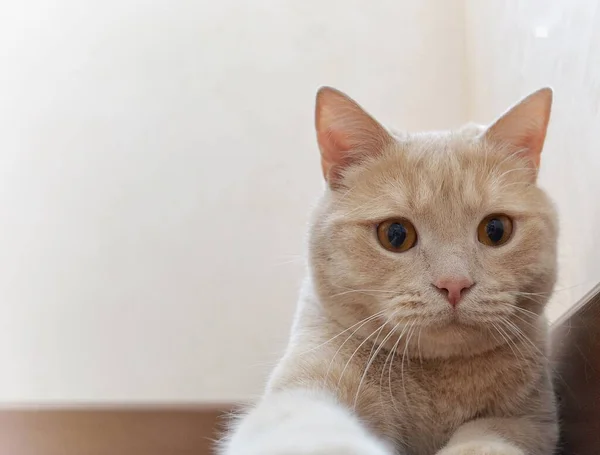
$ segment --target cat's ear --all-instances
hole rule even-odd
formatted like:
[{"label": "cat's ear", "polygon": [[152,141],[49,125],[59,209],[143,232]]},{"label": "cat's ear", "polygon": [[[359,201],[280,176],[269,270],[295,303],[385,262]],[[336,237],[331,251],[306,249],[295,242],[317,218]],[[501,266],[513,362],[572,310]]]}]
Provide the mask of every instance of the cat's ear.
[{"label": "cat's ear", "polygon": [[369,156],[374,156],[380,153],[393,140],[390,134],[372,117],[353,100],[343,93],[330,87],[322,87],[317,94],[316,101],[315,124],[321,156],[321,164],[324,177],[331,186],[337,185],[345,168]]},{"label": "cat's ear", "polygon": [[550,116],[553,93],[551,88],[547,87],[535,92],[525,98],[511,108],[498,119],[485,131],[484,136],[487,140],[506,146],[510,152],[522,153],[530,162],[535,171],[539,168],[541,155],[546,135],[547,128]]}]

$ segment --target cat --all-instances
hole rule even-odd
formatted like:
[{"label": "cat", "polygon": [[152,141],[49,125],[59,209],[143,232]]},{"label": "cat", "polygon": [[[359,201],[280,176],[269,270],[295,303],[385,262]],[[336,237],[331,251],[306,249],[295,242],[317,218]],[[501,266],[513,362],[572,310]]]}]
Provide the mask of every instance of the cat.
[{"label": "cat", "polygon": [[547,325],[543,312],[556,280],[557,215],[551,200],[536,183],[552,102],[552,90],[546,87],[521,100],[488,127],[470,125],[458,131],[411,134],[392,134],[347,95],[326,86],[318,91],[316,102],[316,129],[326,190],[313,216],[309,239],[309,272],[302,289],[287,351],[270,376],[264,395],[254,407],[237,419],[219,449],[223,455],[549,455],[554,452],[558,435],[556,408],[547,358]]}]

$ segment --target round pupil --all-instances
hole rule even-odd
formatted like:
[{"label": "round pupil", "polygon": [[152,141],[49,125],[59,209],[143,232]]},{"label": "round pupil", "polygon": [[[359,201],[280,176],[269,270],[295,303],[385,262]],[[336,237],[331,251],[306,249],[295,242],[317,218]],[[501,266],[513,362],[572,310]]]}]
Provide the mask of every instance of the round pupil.
[{"label": "round pupil", "polygon": [[499,242],[502,238],[504,234],[504,227],[502,221],[497,219],[492,219],[487,223],[486,228],[486,233],[488,237],[491,241],[495,243]]},{"label": "round pupil", "polygon": [[394,248],[398,248],[402,246],[402,245],[406,239],[407,232],[405,227],[401,224],[397,223],[392,223],[388,229],[388,239],[390,243]]}]

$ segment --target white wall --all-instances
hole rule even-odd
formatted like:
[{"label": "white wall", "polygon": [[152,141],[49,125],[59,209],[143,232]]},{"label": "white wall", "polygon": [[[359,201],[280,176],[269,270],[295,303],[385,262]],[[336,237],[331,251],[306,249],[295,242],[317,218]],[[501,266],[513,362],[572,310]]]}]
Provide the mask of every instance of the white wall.
[{"label": "white wall", "polygon": [[549,191],[556,203],[561,217],[560,260],[560,278],[549,314],[553,320],[600,280],[600,236],[598,230],[600,223],[600,135],[598,129],[600,122],[600,0],[578,0],[570,2],[558,0],[530,0],[526,2],[517,0],[493,1],[467,0],[466,5],[468,79],[469,93],[469,116],[482,121],[490,121],[511,102],[544,85],[552,85],[555,90],[555,103],[542,163],[540,182]]},{"label": "white wall", "polygon": [[226,0],[215,1],[55,0],[20,0],[0,5],[0,376],[0,401],[131,401],[224,400],[244,398],[260,390],[264,375],[286,339],[302,269],[300,262],[308,210],[322,188],[312,125],[313,96],[318,85],[331,84],[348,91],[389,124],[410,130],[456,126],[465,119],[466,110],[463,0],[390,0],[368,9],[362,1]]}]

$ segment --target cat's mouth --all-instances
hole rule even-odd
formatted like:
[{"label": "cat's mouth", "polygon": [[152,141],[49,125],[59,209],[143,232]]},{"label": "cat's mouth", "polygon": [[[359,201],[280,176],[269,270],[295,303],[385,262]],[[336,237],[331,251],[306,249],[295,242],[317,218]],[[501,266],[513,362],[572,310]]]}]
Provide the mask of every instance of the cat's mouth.
[{"label": "cat's mouth", "polygon": [[410,306],[405,302],[394,302],[396,309],[392,311],[389,318],[392,323],[397,323],[401,326],[413,326],[418,329],[430,328],[434,330],[455,329],[473,330],[480,331],[489,325],[502,324],[514,313],[514,304],[511,304],[504,299],[496,299],[492,297],[470,294],[456,306],[449,305],[444,301],[428,302],[423,301],[411,302]]},{"label": "cat's mouth", "polygon": [[506,323],[504,322],[511,317],[510,313],[493,311],[486,312],[478,311],[473,311],[472,309],[456,310],[449,318],[449,324],[466,328],[470,328],[480,330],[488,328],[486,327]]},{"label": "cat's mouth", "polygon": [[451,327],[455,327],[481,329],[482,325],[498,323],[506,319],[509,315],[503,312],[485,311],[478,311],[471,308],[463,307],[459,307],[446,310],[441,314],[436,315],[427,320],[422,321],[422,325],[438,328]]}]

